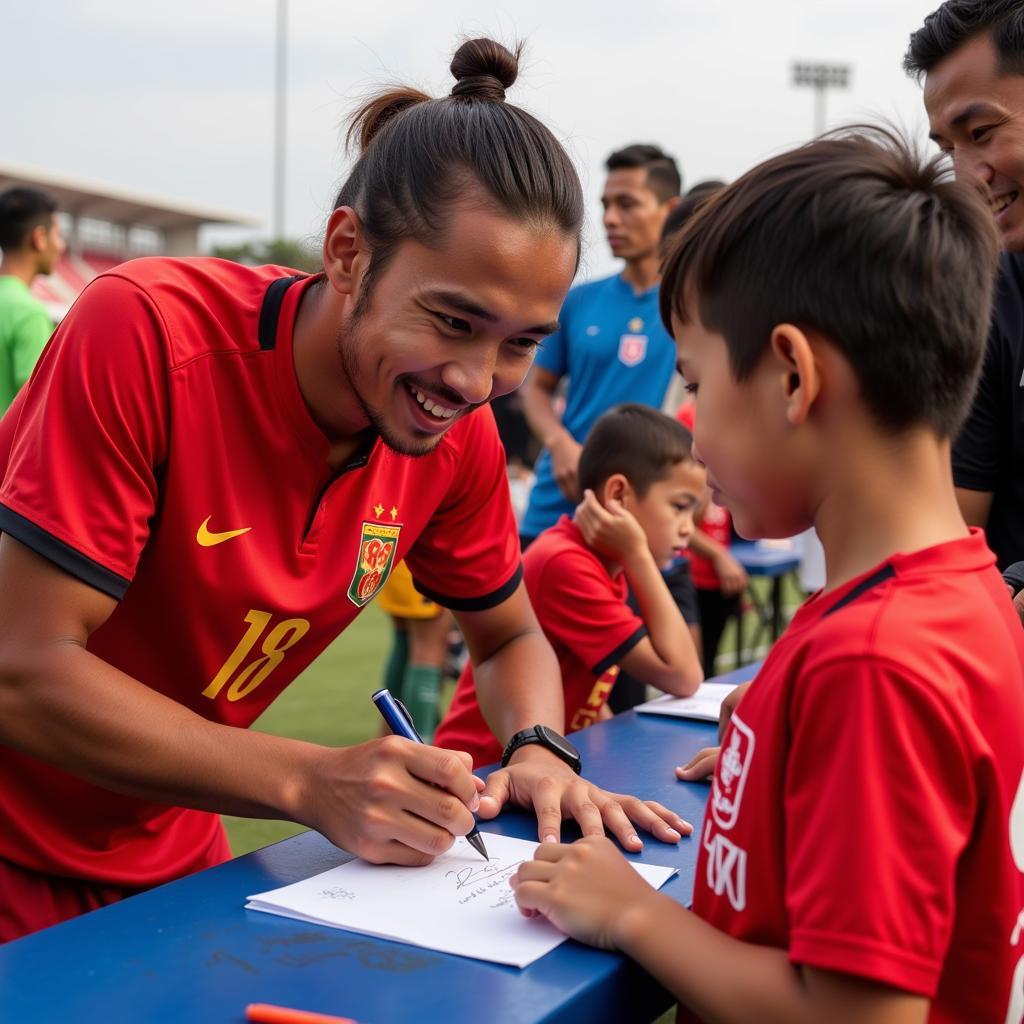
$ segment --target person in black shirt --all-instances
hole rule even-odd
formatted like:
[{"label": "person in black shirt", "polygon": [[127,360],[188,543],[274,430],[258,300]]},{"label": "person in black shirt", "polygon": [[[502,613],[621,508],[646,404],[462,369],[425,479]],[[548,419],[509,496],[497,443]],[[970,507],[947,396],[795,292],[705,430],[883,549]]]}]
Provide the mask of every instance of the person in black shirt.
[{"label": "person in black shirt", "polygon": [[912,36],[903,64],[908,73],[922,81],[931,137],[951,158],[956,177],[973,180],[988,198],[1000,229],[1004,249],[986,358],[972,410],[953,446],[953,472],[960,507],[969,524],[983,527],[1001,569],[1024,558],[1024,4],[1018,0],[946,0]]}]

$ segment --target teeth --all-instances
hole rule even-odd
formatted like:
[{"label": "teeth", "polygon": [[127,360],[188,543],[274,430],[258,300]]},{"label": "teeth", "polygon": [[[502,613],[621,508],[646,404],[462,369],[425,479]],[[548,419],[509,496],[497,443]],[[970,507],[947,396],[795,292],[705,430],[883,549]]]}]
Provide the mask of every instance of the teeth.
[{"label": "teeth", "polygon": [[434,401],[414,387],[409,384],[409,389],[419,404],[429,413],[437,418],[446,419],[450,419],[455,416],[458,410],[446,407]]},{"label": "teeth", "polygon": [[1013,192],[1003,197],[992,204],[995,213],[1000,213],[1010,205],[1017,198],[1019,193]]}]

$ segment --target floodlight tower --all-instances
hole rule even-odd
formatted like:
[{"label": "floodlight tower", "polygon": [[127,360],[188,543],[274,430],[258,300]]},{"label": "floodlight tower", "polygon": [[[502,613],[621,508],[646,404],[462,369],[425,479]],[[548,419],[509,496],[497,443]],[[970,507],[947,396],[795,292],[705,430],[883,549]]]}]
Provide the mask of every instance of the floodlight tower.
[{"label": "floodlight tower", "polygon": [[283,239],[285,232],[286,123],[287,67],[287,0],[277,0],[276,11],[275,108],[274,131],[273,227],[274,240]]},{"label": "floodlight tower", "polygon": [[829,88],[848,88],[851,69],[849,65],[800,62],[793,62],[793,84],[799,87],[813,87],[815,96],[813,135],[818,136],[826,129],[826,93]]}]

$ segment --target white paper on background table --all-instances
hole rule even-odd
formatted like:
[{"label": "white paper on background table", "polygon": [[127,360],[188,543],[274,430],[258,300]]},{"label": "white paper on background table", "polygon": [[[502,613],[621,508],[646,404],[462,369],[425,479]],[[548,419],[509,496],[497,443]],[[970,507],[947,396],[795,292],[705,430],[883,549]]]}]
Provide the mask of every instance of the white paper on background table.
[{"label": "white paper on background table", "polygon": [[[402,942],[442,952],[524,967],[564,942],[565,936],[545,919],[521,917],[508,881],[520,863],[533,857],[537,842],[482,832],[491,860],[486,862],[461,836],[449,851],[425,867],[373,865],[361,860],[354,860],[291,885],[248,897],[247,908]],[[657,889],[676,873],[676,869],[630,862],[641,876]]]},{"label": "white paper on background table", "polygon": [[718,722],[722,703],[726,695],[734,690],[738,684],[722,683],[702,683],[694,696],[687,698],[676,697],[666,694],[636,707],[637,713],[666,715]]}]

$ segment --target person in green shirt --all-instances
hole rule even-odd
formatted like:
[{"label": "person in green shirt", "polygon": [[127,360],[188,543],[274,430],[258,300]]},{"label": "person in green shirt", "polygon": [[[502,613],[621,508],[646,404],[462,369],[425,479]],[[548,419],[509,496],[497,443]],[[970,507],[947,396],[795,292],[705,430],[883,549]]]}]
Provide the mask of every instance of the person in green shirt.
[{"label": "person in green shirt", "polygon": [[44,306],[30,294],[29,286],[37,274],[51,274],[66,247],[56,215],[57,203],[47,192],[29,187],[13,187],[0,193],[0,366],[0,415],[5,411],[29,376],[53,329],[54,325]]}]

